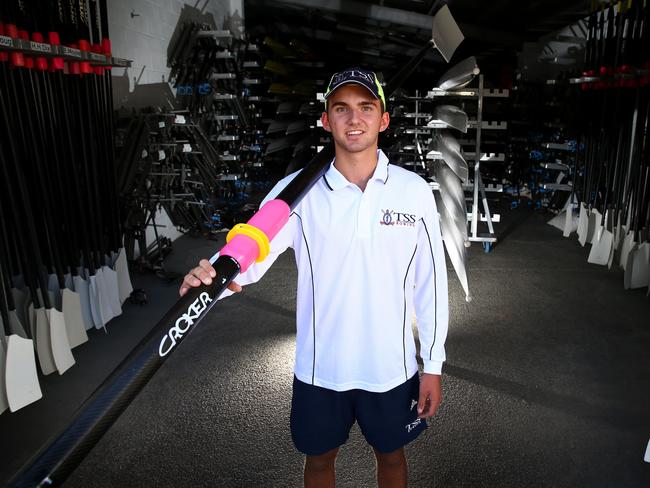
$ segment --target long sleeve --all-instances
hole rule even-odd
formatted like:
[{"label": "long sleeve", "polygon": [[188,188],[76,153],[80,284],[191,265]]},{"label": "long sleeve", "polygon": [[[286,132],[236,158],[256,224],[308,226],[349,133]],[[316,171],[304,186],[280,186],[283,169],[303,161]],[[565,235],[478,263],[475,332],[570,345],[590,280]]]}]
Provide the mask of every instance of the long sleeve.
[{"label": "long sleeve", "polygon": [[[257,282],[262,278],[278,257],[281,254],[288,248],[293,246],[293,239],[295,234],[296,222],[296,217],[293,213],[286,224],[270,242],[270,254],[260,263],[255,262],[249,267],[245,273],[240,274],[235,278],[235,282],[242,286]],[[275,186],[264,199],[260,205],[260,209],[267,201],[274,199],[288,184],[296,174],[293,174],[278,182]],[[229,296],[234,293],[227,289],[218,297],[221,299]],[[213,264],[219,256],[219,251],[209,259]]]},{"label": "long sleeve", "polygon": [[418,244],[415,261],[415,274],[414,307],[417,319],[418,333],[421,347],[420,354],[424,361],[424,373],[441,374],[442,365],[446,358],[444,346],[448,328],[448,289],[446,263],[438,215],[432,192],[428,190],[424,198],[426,205],[418,232]]}]

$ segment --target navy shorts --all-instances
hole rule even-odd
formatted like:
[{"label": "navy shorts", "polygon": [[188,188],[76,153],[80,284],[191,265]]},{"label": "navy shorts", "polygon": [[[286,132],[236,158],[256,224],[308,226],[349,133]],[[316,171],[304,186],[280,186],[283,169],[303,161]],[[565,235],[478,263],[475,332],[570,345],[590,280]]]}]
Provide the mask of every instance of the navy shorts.
[{"label": "navy shorts", "polygon": [[357,389],[339,392],[301,382],[294,375],[292,405],[290,421],[293,443],[299,451],[307,455],[320,455],[340,446],[347,441],[351,427],[357,421],[364,436],[369,444],[381,453],[389,453],[402,447],[416,438],[427,427],[426,420],[417,418],[417,403],[419,395],[419,376],[417,373],[406,382],[386,392],[378,393]]}]

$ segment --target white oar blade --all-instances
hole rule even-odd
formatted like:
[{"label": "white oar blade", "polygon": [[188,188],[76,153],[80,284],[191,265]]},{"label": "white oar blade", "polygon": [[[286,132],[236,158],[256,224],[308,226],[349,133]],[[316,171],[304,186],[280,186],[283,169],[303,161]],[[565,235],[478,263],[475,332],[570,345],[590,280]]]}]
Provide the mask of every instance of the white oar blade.
[{"label": "white oar blade", "polygon": [[75,362],[68,339],[65,321],[63,313],[53,308],[47,310],[47,315],[50,325],[50,334],[52,355],[57,370],[60,375],[69,369]]},{"label": "white oar blade", "polygon": [[468,128],[468,115],[458,107],[454,105],[439,105],[433,108],[433,120],[444,122],[447,126],[466,133]]},{"label": "white oar blade", "polygon": [[449,62],[457,48],[464,39],[464,36],[460,30],[447,5],[444,5],[436,14],[433,19],[432,34],[432,38],[436,47],[444,58],[446,62]]},{"label": "white oar blade", "polygon": [[592,243],[597,236],[597,232],[601,221],[602,221],[602,216],[598,210],[594,209],[588,214],[588,225],[586,239],[586,243]]},{"label": "white oar blade", "polygon": [[606,229],[603,229],[599,240],[594,241],[588,259],[589,263],[600,265],[607,265],[612,251],[613,239],[613,234]]},{"label": "white oar blade", "polygon": [[621,249],[619,261],[619,265],[625,270],[627,265],[629,253],[634,248],[635,244],[634,237],[634,233],[630,230],[625,236],[621,245]]},{"label": "white oar blade", "polygon": [[89,277],[89,297],[90,305],[92,316],[93,323],[96,329],[100,329],[105,326],[102,317],[100,306],[100,297],[97,284],[97,275],[93,275]]},{"label": "white oar blade", "polygon": [[448,214],[441,197],[438,192],[434,192],[434,197],[436,201],[436,206],[440,215],[441,231],[444,244],[453,267],[466,296],[467,301],[471,301],[467,276],[467,252],[463,235],[459,232],[458,228],[453,225],[453,220]]},{"label": "white oar blade", "polygon": [[41,307],[35,310],[36,322],[36,349],[42,373],[45,375],[49,375],[57,370],[52,352],[50,326],[45,309]]},{"label": "white oar blade", "polygon": [[82,276],[78,275],[73,278],[75,292],[79,295],[82,317],[85,329],[88,330],[94,327],[93,317],[92,315],[90,298],[89,283]]},{"label": "white oar blade", "polygon": [[119,300],[122,305],[128,297],[129,297],[133,290],[132,284],[128,268],[128,263],[126,257],[126,252],[124,248],[121,248],[115,264],[115,268],[118,274],[118,278]]},{"label": "white oar blade", "polygon": [[438,81],[437,87],[443,90],[449,90],[462,87],[471,82],[480,72],[479,68],[477,64],[476,58],[472,56],[458,63],[445,72]]},{"label": "white oar blade", "polygon": [[556,215],[547,222],[547,224],[552,226],[558,229],[559,230],[563,230],[565,225],[566,215],[565,211],[562,211]]},{"label": "white oar blade", "polygon": [[110,304],[112,291],[113,291],[106,281],[106,276],[104,272],[104,266],[96,270],[96,280],[99,297],[99,307],[102,319],[104,325],[108,323],[114,316],[114,312]]},{"label": "white oar blade", "polygon": [[5,378],[6,374],[6,352],[5,347],[6,343],[6,339],[4,336],[4,325],[2,317],[0,317],[0,414],[4,412],[9,406],[6,391],[6,382]]},{"label": "white oar blade", "polygon": [[638,247],[638,246],[635,242],[634,244],[628,253],[626,263],[624,267],[624,289],[631,289],[631,281],[633,266],[633,264]]},{"label": "white oar blade", "polygon": [[42,394],[39,383],[36,368],[36,359],[34,353],[34,346],[31,340],[23,338],[14,334],[8,337],[7,344],[5,376],[5,384],[10,411],[14,412],[42,398]]},{"label": "white oar blade", "polygon": [[459,228],[463,227],[465,230],[465,240],[467,240],[466,234],[467,220],[467,212],[463,188],[459,179],[455,173],[446,165],[444,161],[436,161],[434,164],[434,175],[440,187],[439,194],[436,194],[445,208],[449,218],[453,219],[457,223]]},{"label": "white oar blade", "polygon": [[631,263],[627,263],[631,266],[630,277],[630,288],[634,289],[644,287],[650,285],[650,243],[644,242],[636,248],[635,252],[631,253],[632,258]]},{"label": "white oar blade", "polygon": [[587,211],[583,203],[580,204],[577,232],[576,231],[580,245],[583,247],[586,243],[586,239],[588,230],[588,218]]},{"label": "white oar blade", "polygon": [[575,214],[575,210],[576,204],[574,203],[573,196],[571,196],[566,207],[565,212],[565,218],[563,232],[563,237],[569,237],[572,233],[577,231],[578,225],[578,219]]},{"label": "white oar blade", "polygon": [[622,232],[620,225],[620,218],[619,223],[614,226],[612,234],[613,234],[613,238],[612,247],[607,264],[608,269],[611,269],[614,259],[616,251],[620,248],[620,244]]},{"label": "white oar blade", "polygon": [[66,288],[62,294],[62,309],[65,319],[65,324],[70,348],[74,348],[88,340],[81,307],[81,302],[79,294]]},{"label": "white oar blade", "polygon": [[442,154],[443,159],[463,183],[468,180],[469,172],[467,163],[460,149],[460,145],[455,137],[448,131],[440,131],[435,140],[437,148]]},{"label": "white oar blade", "polygon": [[118,276],[116,271],[105,265],[102,269],[107,289],[107,301],[112,313],[113,317],[116,317],[122,314],[122,309],[119,297],[119,291]]}]

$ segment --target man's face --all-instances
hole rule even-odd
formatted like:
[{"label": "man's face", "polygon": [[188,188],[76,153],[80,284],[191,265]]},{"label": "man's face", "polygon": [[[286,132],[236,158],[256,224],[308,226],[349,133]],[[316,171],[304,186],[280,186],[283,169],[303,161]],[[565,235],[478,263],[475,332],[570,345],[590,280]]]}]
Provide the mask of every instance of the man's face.
[{"label": "man's face", "polygon": [[328,97],[327,106],[327,111],[322,114],[322,123],[325,130],[331,132],[338,150],[342,150],[352,153],[357,153],[372,148],[376,149],[378,140],[378,133],[385,130],[389,124],[389,112],[382,112],[380,101],[373,97],[367,89],[359,85],[353,84],[347,84],[338,88]]}]

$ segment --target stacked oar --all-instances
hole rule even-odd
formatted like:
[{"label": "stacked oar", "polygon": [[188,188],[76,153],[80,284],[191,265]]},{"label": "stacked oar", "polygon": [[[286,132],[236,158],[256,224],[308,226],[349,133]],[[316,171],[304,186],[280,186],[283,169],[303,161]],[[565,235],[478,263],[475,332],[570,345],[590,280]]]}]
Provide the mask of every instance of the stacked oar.
[{"label": "stacked oar", "polygon": [[580,245],[591,244],[588,262],[611,267],[615,261],[624,269],[624,288],[636,288],[650,286],[650,244],[647,239],[650,222],[650,62],[647,49],[650,44],[650,17],[647,2],[632,0],[626,3],[604,5],[599,9],[594,9],[590,16],[581,97],[582,109],[585,119],[581,141],[584,148],[580,155],[581,180],[576,190],[580,200],[577,234]]},{"label": "stacked oar", "polygon": [[[40,397],[37,375],[25,375],[23,392],[13,399],[9,389],[12,365],[22,360],[24,371],[31,371],[26,364],[34,364],[33,350],[24,346],[33,340],[41,374],[63,373],[75,363],[71,350],[88,339],[87,329],[103,328],[108,321],[121,313],[121,305],[130,292],[130,281],[124,255],[120,251],[121,234],[116,194],[113,159],[112,104],[109,75],[85,62],[75,62],[56,57],[41,57],[13,50],[0,56],[0,129],[4,141],[0,150],[2,198],[1,214],[3,294],[0,298],[10,322],[3,319],[4,332],[9,337],[5,372],[9,405],[12,411]],[[34,1],[29,3],[13,0],[0,5],[0,26],[5,36],[53,45],[62,44],[110,55],[107,30],[100,31],[96,18],[100,10],[105,19],[105,5],[100,9],[96,2],[65,2]]]},{"label": "stacked oar", "polygon": [[[442,155],[433,161],[433,175],[440,188],[434,194],[441,221],[441,229],[444,243],[453,266],[469,302],[470,297],[467,273],[467,249],[470,245],[467,226],[467,210],[463,186],[468,180],[469,173],[468,166],[458,141],[454,134],[455,130],[466,134],[468,126],[468,115],[457,106],[445,104],[434,107],[433,118],[427,125],[434,127],[442,125],[447,128],[438,130],[432,139],[432,149]],[[479,71],[474,57],[470,57],[449,69],[439,80],[436,88],[447,90],[462,87],[470,83]]]}]

